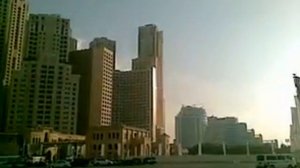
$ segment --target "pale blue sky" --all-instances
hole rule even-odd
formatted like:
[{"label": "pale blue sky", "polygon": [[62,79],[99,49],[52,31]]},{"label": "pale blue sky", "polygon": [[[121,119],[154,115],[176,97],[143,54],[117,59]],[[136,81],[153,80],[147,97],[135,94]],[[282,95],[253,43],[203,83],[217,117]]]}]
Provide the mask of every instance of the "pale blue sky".
[{"label": "pale blue sky", "polygon": [[289,137],[290,111],[290,106],[294,104],[293,97],[295,91],[292,78],[292,73],[300,73],[300,0],[290,0],[153,0],[30,0],[31,12],[36,13],[57,13],[71,20],[73,36],[79,39],[81,46],[85,47],[94,37],[106,36],[117,41],[117,53],[118,67],[122,69],[129,68],[131,59],[137,56],[137,27],[149,23],[155,23],[164,33],[164,55],[165,77],[167,129],[169,134],[174,135],[174,117],[178,112],[182,104],[201,104],[207,109],[208,115],[225,116],[237,116],[240,121],[247,122],[249,127],[255,128],[257,132],[263,133],[265,139],[276,138],[283,139]]}]

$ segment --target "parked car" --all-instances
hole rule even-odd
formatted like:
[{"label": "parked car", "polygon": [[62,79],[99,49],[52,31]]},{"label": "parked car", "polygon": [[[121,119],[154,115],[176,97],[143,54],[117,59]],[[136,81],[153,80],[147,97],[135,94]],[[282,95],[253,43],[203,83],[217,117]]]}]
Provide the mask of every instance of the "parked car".
[{"label": "parked car", "polygon": [[113,165],[113,161],[106,159],[96,159],[92,161],[92,165],[97,166],[104,166]]},{"label": "parked car", "polygon": [[154,157],[146,157],[148,158],[144,158],[143,163],[146,164],[153,164],[157,163],[156,158]]},{"label": "parked car", "polygon": [[77,158],[72,161],[74,162],[71,162],[72,167],[85,167],[89,166],[90,160],[89,159],[81,158]]},{"label": "parked car", "polygon": [[58,161],[54,161],[51,165],[51,168],[71,168],[72,167],[70,163],[71,162],[69,162],[65,160],[56,160]]},{"label": "parked car", "polygon": [[256,159],[257,161],[256,168],[295,168],[297,167],[297,163],[295,157],[291,156],[293,155],[275,154],[269,154],[265,155],[257,155]]}]

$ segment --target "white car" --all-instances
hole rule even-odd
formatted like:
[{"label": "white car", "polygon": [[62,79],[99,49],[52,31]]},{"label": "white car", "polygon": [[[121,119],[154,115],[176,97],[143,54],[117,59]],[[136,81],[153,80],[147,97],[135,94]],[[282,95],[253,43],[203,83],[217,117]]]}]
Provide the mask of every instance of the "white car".
[{"label": "white car", "polygon": [[102,166],[113,165],[113,161],[106,159],[96,159],[92,161],[92,165],[97,166]]},{"label": "white car", "polygon": [[293,155],[275,154],[268,154],[264,155],[257,155],[256,160],[257,161],[256,168],[295,168],[297,167],[297,163],[295,157],[291,156]]},{"label": "white car", "polygon": [[56,161],[51,164],[51,168],[71,168],[71,166],[70,162],[69,162],[65,160],[58,160]]}]

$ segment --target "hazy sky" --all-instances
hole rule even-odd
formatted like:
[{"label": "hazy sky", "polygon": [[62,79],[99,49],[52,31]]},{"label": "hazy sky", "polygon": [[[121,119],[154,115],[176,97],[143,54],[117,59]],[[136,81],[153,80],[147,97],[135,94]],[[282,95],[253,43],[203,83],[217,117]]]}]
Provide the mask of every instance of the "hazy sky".
[{"label": "hazy sky", "polygon": [[149,23],[155,23],[164,33],[164,55],[167,132],[174,137],[174,117],[179,111],[182,104],[188,105],[193,104],[203,105],[207,110],[208,115],[225,116],[237,116],[241,122],[247,122],[249,128],[254,128],[257,133],[263,133],[265,139],[275,138],[284,139],[289,137],[289,125],[291,121],[290,106],[294,105],[293,96],[295,92],[291,73],[300,73],[300,0],[251,0],[247,1],[241,0],[30,0],[31,13],[57,13],[66,18],[70,18],[73,31],[73,36],[80,40],[80,47],[86,47],[88,42],[99,36],[106,36],[117,41],[117,55],[118,67],[122,69],[128,69],[132,58],[137,57],[137,27]]}]

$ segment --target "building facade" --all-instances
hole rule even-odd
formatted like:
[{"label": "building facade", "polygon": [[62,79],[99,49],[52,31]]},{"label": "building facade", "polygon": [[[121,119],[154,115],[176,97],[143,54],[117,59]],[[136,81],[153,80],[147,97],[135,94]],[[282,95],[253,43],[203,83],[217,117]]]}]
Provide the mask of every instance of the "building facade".
[{"label": "building facade", "polygon": [[27,152],[25,153],[29,156],[36,155],[42,155],[46,156],[48,160],[60,159],[64,159],[71,156],[72,158],[85,157],[85,136],[71,134],[67,134],[55,131],[53,128],[41,127],[37,127],[35,128],[29,129],[24,135],[25,143],[27,148]]},{"label": "building facade", "polygon": [[30,144],[52,143],[73,142],[84,142],[86,137],[81,135],[67,134],[55,131],[53,128],[47,127],[37,127],[35,128],[29,129],[25,134],[25,138],[27,143]]},{"label": "building facade", "polygon": [[65,133],[74,134],[76,133],[77,119],[77,114],[78,110],[77,108],[79,88],[79,82],[80,76],[72,74],[72,66],[59,62],[58,58],[43,56],[37,61],[24,61],[22,71],[15,71],[13,75],[12,85],[8,97],[8,111],[6,127],[6,131],[13,132],[23,132],[27,129],[39,126],[53,127],[57,131]]},{"label": "building facade", "polygon": [[50,56],[59,57],[59,62],[64,63],[68,62],[68,56],[69,52],[76,49],[76,39],[71,38],[71,34],[70,19],[63,18],[59,15],[53,14],[54,15],[48,14],[30,14],[29,18],[26,42],[26,52],[25,59],[30,60],[37,60],[39,56],[44,56],[44,53],[46,53]]},{"label": "building facade", "polygon": [[177,143],[182,145],[181,146],[184,148],[190,148],[204,141],[207,125],[207,118],[205,109],[201,107],[185,106],[183,106],[180,111],[175,118],[175,134]]},{"label": "building facade", "polygon": [[6,87],[10,85],[12,72],[15,70],[21,70],[21,65],[23,54],[25,36],[26,22],[28,18],[28,4],[27,0],[6,0],[4,1],[0,1],[0,62],[0,131],[3,131],[5,127],[6,113],[7,112],[6,105],[6,101],[7,89]]},{"label": "building facade", "polygon": [[1,16],[0,21],[1,26],[0,30],[0,50],[1,62],[4,63],[0,66],[3,72],[4,78],[1,77],[1,84],[5,85],[9,85],[11,80],[11,75],[14,70],[21,70],[21,63],[24,52],[24,44],[25,36],[26,22],[28,18],[28,4],[27,0],[7,0],[5,1],[1,1],[0,12]]},{"label": "building facade", "polygon": [[163,77],[163,32],[158,30],[157,26],[152,24],[147,24],[149,25],[140,26],[138,36],[138,58],[134,59],[132,65],[132,70],[137,70],[150,69],[155,66],[157,72],[156,75],[156,82],[155,86],[156,90],[156,97],[155,101],[156,107],[156,128],[164,130],[158,132],[164,132],[165,127],[165,123],[164,100]]},{"label": "building facade", "polygon": [[90,48],[82,50],[76,51],[70,53],[70,62],[73,67],[73,73],[81,75],[80,83],[79,96],[79,103],[78,107],[79,109],[78,120],[80,121],[78,124],[77,130],[79,134],[86,134],[89,127],[106,126],[111,125],[112,111],[112,103],[113,81],[113,74],[115,65],[115,61],[114,52],[109,49],[111,46],[106,44],[112,42],[110,41],[106,42],[95,40],[91,44]]},{"label": "building facade", "polygon": [[114,75],[114,79],[113,108],[113,124],[120,124],[120,123],[135,127],[141,128],[145,129],[149,131],[153,141],[155,141],[156,137],[156,113],[155,98],[156,94],[155,87],[155,75],[156,71],[154,67],[151,69],[140,70],[124,71],[115,71]]},{"label": "building facade", "polygon": [[107,126],[91,128],[88,133],[86,138],[87,148],[87,158],[99,158],[118,159],[126,159],[136,157],[143,157],[150,156],[151,150],[151,138],[149,133],[147,130],[123,125],[117,125],[113,126]]}]

